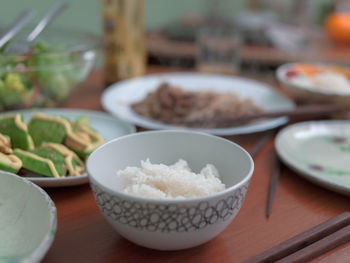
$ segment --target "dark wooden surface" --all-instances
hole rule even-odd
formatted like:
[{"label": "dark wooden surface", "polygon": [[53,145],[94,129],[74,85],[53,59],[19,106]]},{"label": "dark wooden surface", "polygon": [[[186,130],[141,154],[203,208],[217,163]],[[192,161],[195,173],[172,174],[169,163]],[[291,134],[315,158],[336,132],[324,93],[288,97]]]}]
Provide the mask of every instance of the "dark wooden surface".
[{"label": "dark wooden surface", "polygon": [[[271,247],[328,219],[350,209],[349,197],[343,196],[315,185],[302,178],[292,171],[286,168],[282,170],[276,192],[270,218],[265,218],[265,207],[269,177],[273,168],[273,141],[271,140],[255,159],[255,170],[243,205],[237,216],[227,228],[218,236],[211,241],[198,247],[181,251],[169,252],[151,250],[137,246],[121,237],[104,219],[98,209],[88,184],[77,186],[61,188],[47,188],[46,190],[53,200],[57,208],[58,218],[58,230],[52,246],[43,261],[45,263],[80,262],[94,262],[98,263],[111,262],[192,262],[241,262]],[[102,110],[100,96],[103,90],[103,82],[102,75],[98,72],[94,72],[86,82],[76,90],[71,98],[63,107]],[[345,244],[311,261],[312,262],[350,262],[350,244]],[[228,137],[249,150],[262,134],[253,134],[241,136]],[[154,68],[149,70],[150,73],[166,71],[166,69]]]},{"label": "dark wooden surface", "polygon": [[[249,45],[244,45],[241,50],[241,60],[248,63],[258,63],[262,65],[266,65],[277,66],[286,63],[304,61],[319,61],[345,64],[349,63],[350,47],[345,45],[341,46],[333,44],[323,36],[314,40],[306,47],[296,52],[289,52],[269,46]],[[194,60],[196,56],[196,46],[194,42],[184,41],[176,41],[167,39],[164,35],[158,32],[150,32],[147,36],[147,52],[151,57],[180,59],[181,58],[185,58]]]}]

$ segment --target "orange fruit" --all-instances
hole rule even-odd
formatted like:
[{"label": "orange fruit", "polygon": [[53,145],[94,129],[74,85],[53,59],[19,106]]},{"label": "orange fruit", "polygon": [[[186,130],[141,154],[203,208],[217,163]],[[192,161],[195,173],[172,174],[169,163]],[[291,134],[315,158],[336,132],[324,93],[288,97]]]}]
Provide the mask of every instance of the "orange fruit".
[{"label": "orange fruit", "polygon": [[333,41],[337,43],[346,44],[350,44],[350,13],[331,13],[325,20],[325,25],[324,23],[325,30],[329,38]]}]

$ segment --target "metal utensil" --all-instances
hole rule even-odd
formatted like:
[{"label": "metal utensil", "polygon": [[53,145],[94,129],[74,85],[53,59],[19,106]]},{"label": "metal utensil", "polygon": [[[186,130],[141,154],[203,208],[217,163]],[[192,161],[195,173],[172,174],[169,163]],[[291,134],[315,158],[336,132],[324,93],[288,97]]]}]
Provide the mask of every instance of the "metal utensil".
[{"label": "metal utensil", "polygon": [[11,43],[6,47],[5,52],[6,53],[17,53],[24,54],[28,52],[31,46],[31,42],[33,42],[36,38],[44,29],[47,25],[53,21],[55,17],[56,17],[63,11],[68,7],[68,3],[60,1],[60,2],[55,4],[54,6],[46,15],[37,25],[28,36],[27,35],[26,41],[21,42],[17,41]]},{"label": "metal utensil", "polygon": [[26,10],[22,12],[9,27],[6,31],[0,38],[0,48],[5,44],[14,36],[21,30],[22,30],[25,25],[35,16],[36,12],[32,10]]}]

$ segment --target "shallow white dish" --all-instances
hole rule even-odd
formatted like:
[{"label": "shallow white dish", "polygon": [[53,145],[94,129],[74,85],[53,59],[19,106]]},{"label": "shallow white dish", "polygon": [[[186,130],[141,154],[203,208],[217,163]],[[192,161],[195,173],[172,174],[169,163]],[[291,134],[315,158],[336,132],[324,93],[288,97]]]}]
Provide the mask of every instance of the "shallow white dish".
[{"label": "shallow white dish", "polygon": [[[20,110],[16,112],[21,114],[27,122],[33,114],[39,112],[52,115],[57,115],[68,118],[74,120],[83,115],[88,116],[92,127],[93,128],[102,135],[106,142],[118,137],[135,132],[136,130],[134,126],[124,121],[118,119],[105,113],[101,112],[86,110],[64,109],[55,108],[57,109]],[[88,177],[86,172],[83,175],[75,177],[52,178],[48,177],[25,177],[29,180],[33,182],[42,187],[52,187],[71,186],[76,185],[83,184],[88,182]],[[12,112],[8,112],[9,114],[14,113]]]},{"label": "shallow white dish", "polygon": [[39,262],[44,256],[52,244],[56,232],[57,220],[56,207],[45,191],[29,181],[16,175],[2,171],[0,171],[0,257],[0,262],[32,263]]},{"label": "shallow white dish", "polygon": [[[282,86],[295,101],[303,104],[320,103],[334,103],[346,105],[349,105],[350,101],[350,91],[326,89],[321,89],[316,87],[310,86],[310,83],[302,83],[305,81],[300,81],[296,82],[298,77],[288,77],[288,72],[292,70],[297,64],[305,64],[303,63],[288,63],[282,65],[277,69],[276,73],[276,77]],[[322,64],[317,63],[313,65],[322,67]],[[312,65],[314,64],[306,63]]]},{"label": "shallow white dish", "polygon": [[350,195],[350,122],[348,121],[323,121],[305,122],[292,125],[285,128],[280,131],[277,136],[275,142],[276,151],[283,162],[291,168],[307,179],[326,188],[346,195]]},{"label": "shallow white dish", "polygon": [[[258,105],[268,111],[293,109],[295,106],[293,102],[280,94],[267,85],[256,81],[243,78],[221,75],[194,73],[171,73],[167,74],[156,74],[119,82],[110,86],[102,95],[102,104],[105,110],[122,119],[148,129],[185,129],[183,128],[166,124],[143,117],[135,113],[129,105],[144,99],[149,92],[155,91],[161,82],[167,82],[181,87],[182,89],[190,91],[202,91],[233,92],[237,93],[241,98],[250,98]],[[205,129],[190,129],[218,135],[231,135],[252,133],[270,129],[277,127],[286,123],[288,119],[284,117],[258,121],[243,125],[227,128]]]},{"label": "shallow white dish", "polygon": [[320,69],[324,68],[327,64],[315,63],[316,64],[308,63],[288,63],[280,66],[279,67],[276,72],[276,76],[279,81],[283,84],[292,86],[296,89],[306,90],[310,92],[319,93],[325,95],[350,96],[350,90],[341,90],[343,91],[328,89],[322,89],[315,87],[310,83],[301,81],[297,83],[292,80],[295,78],[288,77],[288,72],[292,70],[296,65],[301,64],[309,64],[310,66],[314,66],[320,68]]}]

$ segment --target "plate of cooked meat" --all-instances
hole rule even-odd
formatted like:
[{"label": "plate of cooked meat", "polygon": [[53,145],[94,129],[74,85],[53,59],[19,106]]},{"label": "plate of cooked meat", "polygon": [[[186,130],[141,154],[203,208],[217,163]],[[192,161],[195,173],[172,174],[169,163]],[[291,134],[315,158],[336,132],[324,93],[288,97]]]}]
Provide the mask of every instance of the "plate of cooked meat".
[{"label": "plate of cooked meat", "polygon": [[190,129],[218,135],[235,135],[252,133],[272,129],[284,124],[288,121],[288,117],[267,118],[250,121],[232,122],[236,117],[258,114],[265,112],[291,110],[295,108],[294,102],[284,96],[267,84],[245,78],[223,75],[196,73],[169,73],[165,74],[155,74],[122,81],[112,85],[103,92],[102,99],[103,108],[110,113],[126,121],[147,129]]}]

